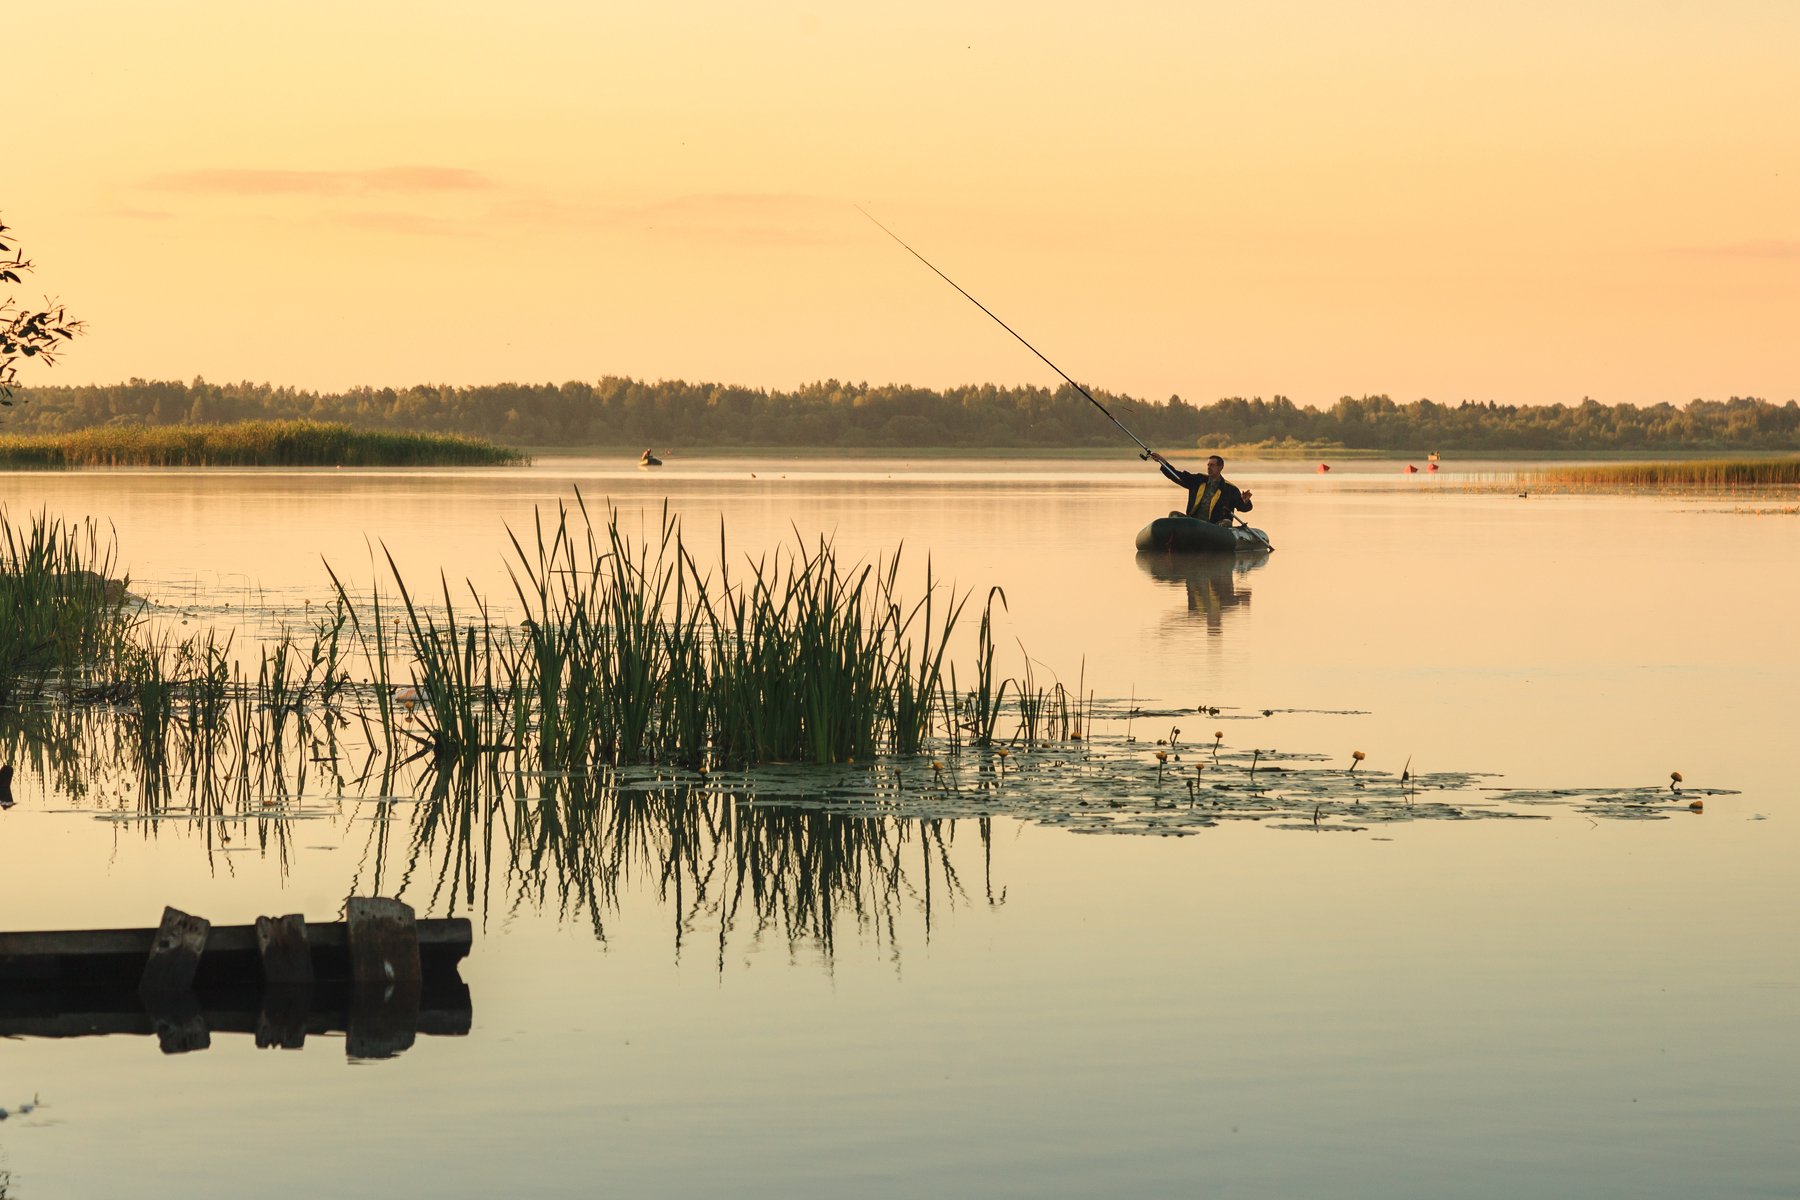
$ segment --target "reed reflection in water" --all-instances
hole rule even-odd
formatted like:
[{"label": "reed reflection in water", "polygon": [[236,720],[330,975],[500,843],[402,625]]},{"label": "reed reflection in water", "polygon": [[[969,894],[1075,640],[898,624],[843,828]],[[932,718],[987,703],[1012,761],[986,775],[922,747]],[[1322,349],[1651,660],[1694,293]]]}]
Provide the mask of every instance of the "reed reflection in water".
[{"label": "reed reflection in water", "polygon": [[[435,776],[429,801],[415,807],[383,805],[376,817],[366,858],[369,878],[354,886],[414,900],[424,909],[452,914],[465,910],[485,920],[522,906],[585,924],[602,943],[626,896],[652,894],[666,913],[678,957],[697,928],[714,929],[721,970],[733,939],[779,937],[792,949],[810,945],[829,958],[846,921],[856,942],[876,945],[898,957],[901,920],[916,913],[928,938],[938,908],[973,902],[955,851],[957,821],[941,818],[835,812],[782,806],[782,797],[718,787],[686,777],[608,773],[519,775],[496,771],[467,771]],[[991,821],[975,818],[981,902],[998,906],[1006,897],[993,878]]]}]

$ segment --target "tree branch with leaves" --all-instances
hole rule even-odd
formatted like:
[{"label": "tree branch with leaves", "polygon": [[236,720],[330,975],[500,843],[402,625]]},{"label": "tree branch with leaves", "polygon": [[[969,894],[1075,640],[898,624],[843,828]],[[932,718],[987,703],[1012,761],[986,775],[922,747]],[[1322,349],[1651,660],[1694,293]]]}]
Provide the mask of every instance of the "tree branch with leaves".
[{"label": "tree branch with leaves", "polygon": [[[24,361],[34,359],[52,365],[64,344],[79,334],[84,328],[82,321],[69,319],[63,306],[47,299],[42,310],[24,307],[8,295],[0,299],[0,406],[12,406],[18,368]],[[10,236],[10,229],[0,220],[0,287],[16,287],[33,268]]]}]

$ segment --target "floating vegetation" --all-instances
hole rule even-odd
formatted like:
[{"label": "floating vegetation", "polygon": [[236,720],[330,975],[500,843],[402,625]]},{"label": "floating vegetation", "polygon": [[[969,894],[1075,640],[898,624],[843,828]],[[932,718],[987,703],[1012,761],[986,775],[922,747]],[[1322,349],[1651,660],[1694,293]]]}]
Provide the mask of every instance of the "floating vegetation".
[{"label": "floating vegetation", "polygon": [[0,436],[0,468],[53,468],[143,466],[159,467],[486,466],[522,465],[530,460],[524,454],[480,439],[458,435],[360,430],[345,424],[300,420],[265,420],[223,424],[105,426],[58,434]]},{"label": "floating vegetation", "polygon": [[1551,485],[1610,487],[1668,487],[1725,488],[1789,487],[1800,485],[1800,458],[1770,458],[1743,460],[1702,460],[1666,462],[1595,464],[1537,469],[1526,477],[1529,482]]}]

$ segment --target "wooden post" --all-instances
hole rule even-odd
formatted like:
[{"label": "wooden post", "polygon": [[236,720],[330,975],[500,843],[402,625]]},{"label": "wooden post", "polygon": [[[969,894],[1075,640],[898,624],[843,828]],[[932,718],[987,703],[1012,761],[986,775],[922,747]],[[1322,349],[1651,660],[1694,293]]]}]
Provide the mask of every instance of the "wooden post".
[{"label": "wooden post", "polygon": [[290,914],[279,918],[259,917],[256,923],[256,939],[265,982],[269,985],[310,985],[315,978],[310,944],[304,918],[299,914]]},{"label": "wooden post", "polygon": [[415,1040],[420,1010],[422,975],[417,930],[412,908],[397,900],[377,898],[351,898],[347,908],[347,928],[352,974],[352,998],[345,1052],[354,1059],[390,1058],[409,1048]]},{"label": "wooden post", "polygon": [[210,930],[210,922],[166,906],[161,923],[154,938],[139,984],[139,993],[146,996],[189,992]]},{"label": "wooden post", "polygon": [[421,971],[418,937],[413,910],[401,901],[379,898],[353,898],[348,901],[347,920],[352,978],[358,989],[368,986],[418,991]]}]

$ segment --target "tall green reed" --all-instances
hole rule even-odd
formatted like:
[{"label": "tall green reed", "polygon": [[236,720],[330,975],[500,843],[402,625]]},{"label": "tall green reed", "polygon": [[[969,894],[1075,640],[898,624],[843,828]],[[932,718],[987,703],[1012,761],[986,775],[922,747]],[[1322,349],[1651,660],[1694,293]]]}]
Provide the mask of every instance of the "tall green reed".
[{"label": "tall green reed", "polygon": [[73,524],[40,511],[22,525],[15,523],[4,507],[0,507],[0,707],[40,694],[50,683],[73,684],[84,682],[123,653],[139,623],[136,606],[126,594],[127,579],[115,577],[115,543],[92,519]]}]

